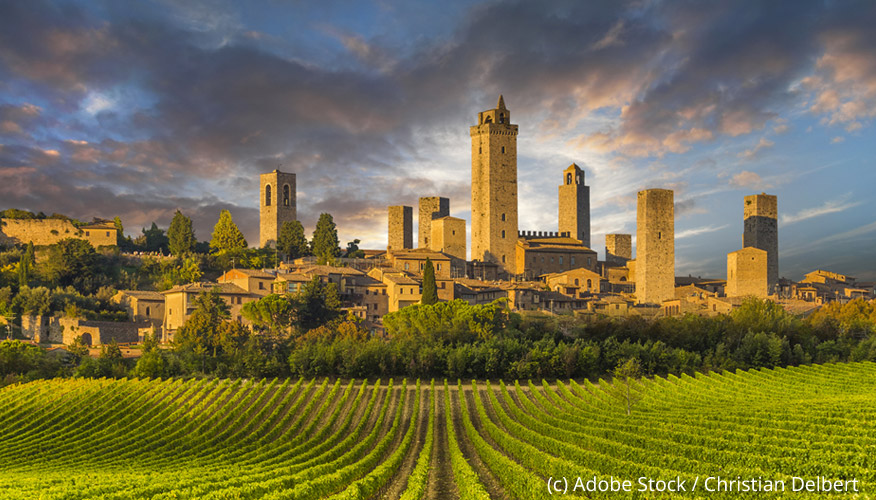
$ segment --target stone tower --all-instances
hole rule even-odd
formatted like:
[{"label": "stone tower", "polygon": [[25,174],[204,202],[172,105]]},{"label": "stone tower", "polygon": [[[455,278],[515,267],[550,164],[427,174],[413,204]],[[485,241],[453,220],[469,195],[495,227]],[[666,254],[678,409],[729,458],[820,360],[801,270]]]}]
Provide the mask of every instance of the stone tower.
[{"label": "stone tower", "polygon": [[637,209],[637,249],[635,278],[637,302],[642,303],[659,303],[674,298],[675,279],[674,274],[674,195],[672,190],[658,189],[649,189],[638,192]]},{"label": "stone tower", "polygon": [[769,292],[772,292],[778,281],[779,275],[778,252],[777,217],[777,196],[762,194],[745,196],[744,201],[744,220],[743,247],[752,247],[767,251],[767,276]]},{"label": "stone tower", "polygon": [[418,248],[431,248],[430,240],[432,232],[431,225],[432,221],[439,218],[449,216],[449,199],[441,197],[419,197]]},{"label": "stone tower", "polygon": [[413,248],[413,230],[412,207],[408,206],[388,206],[388,241],[387,250],[392,250],[409,249]]},{"label": "stone tower", "polygon": [[724,294],[729,297],[735,297],[753,295],[762,298],[766,298],[768,294],[767,271],[767,252],[757,248],[749,247],[727,254],[727,281]]},{"label": "stone tower", "polygon": [[584,172],[574,163],[563,171],[563,184],[559,186],[559,209],[558,228],[560,233],[568,233],[570,237],[581,241],[584,246],[590,248],[591,244],[590,237],[590,192],[584,181]]},{"label": "stone tower", "polygon": [[516,246],[518,234],[517,173],[517,142],[518,126],[510,123],[510,113],[501,95],[496,108],[478,113],[478,124],[469,128],[472,141],[472,200],[471,204],[472,222],[472,260],[497,263],[505,272],[516,275]]},{"label": "stone tower", "polygon": [[606,234],[605,239],[605,258],[606,262],[614,265],[623,266],[632,258],[631,241],[631,234]]},{"label": "stone tower", "polygon": [[284,222],[297,220],[296,197],[296,175],[292,173],[284,173],[276,169],[272,172],[260,175],[260,246],[275,246],[282,226]]},{"label": "stone tower", "polygon": [[463,260],[467,260],[466,235],[466,222],[464,219],[448,216],[431,221],[431,232],[430,247],[432,250],[445,253]]}]

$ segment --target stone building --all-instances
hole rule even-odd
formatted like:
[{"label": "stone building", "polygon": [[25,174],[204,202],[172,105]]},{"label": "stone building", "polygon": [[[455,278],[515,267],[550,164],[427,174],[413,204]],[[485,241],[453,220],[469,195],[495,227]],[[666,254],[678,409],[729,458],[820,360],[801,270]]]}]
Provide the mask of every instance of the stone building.
[{"label": "stone building", "polygon": [[117,231],[113,222],[105,220],[95,220],[95,222],[77,227],[69,219],[11,219],[5,218],[0,220],[0,244],[9,245],[15,244],[25,245],[31,242],[38,246],[46,246],[55,244],[62,240],[69,238],[82,239],[88,241],[95,248],[103,246],[115,246],[117,242]]},{"label": "stone building", "polygon": [[412,237],[413,231],[412,206],[390,206],[388,209],[388,239],[387,250],[409,249],[413,248],[413,241]]},{"label": "stone building", "polygon": [[770,293],[778,282],[779,275],[777,221],[777,196],[761,193],[761,194],[745,196],[744,201],[744,221],[743,248],[752,247],[767,251],[767,272],[768,286]]},{"label": "stone building", "polygon": [[122,322],[86,320],[79,318],[40,316],[21,316],[22,333],[25,337],[39,343],[58,343],[69,345],[73,343],[76,337],[80,337],[83,344],[93,346],[115,342],[121,344],[136,343],[141,341],[144,335],[151,332],[154,327],[152,323],[145,321]]},{"label": "stone building", "polygon": [[116,293],[111,300],[114,303],[118,304],[126,310],[130,319],[135,322],[140,322],[147,321],[159,328],[162,325],[164,317],[164,308],[165,304],[164,297],[161,293],[154,291],[128,290],[123,290]]},{"label": "stone building", "polygon": [[433,220],[448,216],[450,211],[448,198],[438,197],[421,197],[419,200],[419,209],[418,232],[419,236],[418,243],[418,248],[432,248],[430,239],[432,236],[432,222]]},{"label": "stone building", "polygon": [[171,334],[184,324],[195,308],[194,301],[200,293],[216,289],[219,295],[229,307],[232,320],[243,321],[241,313],[242,308],[245,303],[257,300],[261,297],[246,290],[232,283],[215,283],[201,282],[176,286],[168,290],[161,292],[165,299],[164,331],[169,336],[167,340],[171,340]]},{"label": "stone building", "polygon": [[466,220],[455,217],[447,216],[431,221],[431,239],[430,248],[435,251],[442,252],[455,257],[459,259],[466,260],[467,256],[466,233]]},{"label": "stone building", "polygon": [[631,234],[605,234],[605,256],[606,263],[610,266],[624,266],[632,257],[632,253]]},{"label": "stone building", "polygon": [[578,268],[572,270],[559,273],[552,273],[545,276],[545,282],[551,290],[577,298],[589,294],[597,294],[603,292],[603,288],[608,288],[608,281],[594,271],[584,268]]},{"label": "stone building", "polygon": [[272,172],[260,175],[260,247],[276,245],[283,223],[297,220],[296,197],[296,173],[285,173],[276,169]]},{"label": "stone building", "polygon": [[526,279],[533,279],[545,274],[563,272],[578,268],[585,268],[595,272],[597,268],[597,256],[596,252],[586,247],[578,240],[565,235],[552,232],[533,232],[525,231],[520,233],[515,250],[516,268],[520,276]]},{"label": "stone building", "polygon": [[674,196],[672,190],[660,189],[649,189],[638,192],[637,209],[637,251],[635,269],[636,297],[638,303],[661,303],[674,298],[675,277],[674,224]]},{"label": "stone building", "polygon": [[729,297],[735,297],[751,295],[762,298],[766,298],[768,294],[767,267],[767,252],[757,248],[749,247],[727,254],[727,280],[725,288],[725,295]]},{"label": "stone building", "polygon": [[231,283],[254,295],[264,296],[272,293],[272,284],[275,279],[275,275],[264,271],[251,269],[231,269],[216,279],[218,283]]},{"label": "stone building", "polygon": [[590,248],[591,244],[590,233],[590,190],[584,181],[584,173],[577,164],[573,164],[563,171],[563,184],[559,186],[559,207],[558,228],[560,233],[568,233],[571,237],[579,240],[585,246]]},{"label": "stone building", "polygon": [[471,259],[475,261],[485,261],[498,264],[502,270],[511,275],[517,275],[515,253],[518,229],[517,174],[517,142],[518,126],[510,123],[510,111],[505,107],[504,99],[500,95],[496,108],[478,113],[478,124],[470,128],[472,147],[472,246]]}]

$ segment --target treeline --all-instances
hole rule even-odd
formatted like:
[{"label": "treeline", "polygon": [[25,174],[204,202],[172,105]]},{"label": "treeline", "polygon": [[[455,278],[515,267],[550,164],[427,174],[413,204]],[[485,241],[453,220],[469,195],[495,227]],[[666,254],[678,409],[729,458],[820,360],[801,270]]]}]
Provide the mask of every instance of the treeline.
[{"label": "treeline", "polygon": [[138,360],[122,359],[113,346],[106,346],[98,359],[87,358],[79,345],[70,350],[78,359],[66,363],[40,358],[30,346],[32,365],[27,364],[18,350],[17,361],[7,363],[0,352],[0,374],[29,379],[55,375],[165,377],[213,376],[255,378],[301,376],[378,377],[393,376],[508,379],[549,378],[596,378],[609,376],[617,367],[634,361],[643,375],[677,374],[711,370],[730,370],[845,361],[876,360],[876,302],[859,299],[845,304],[831,304],[805,319],[794,317],[773,302],[751,299],[728,315],[707,318],[692,315],[648,321],[638,317],[615,319],[520,315],[509,311],[503,301],[474,306],[461,301],[412,306],[385,316],[387,338],[371,336],[356,319],[341,312],[335,286],[314,279],[299,296],[271,295],[245,306],[242,314],[254,325],[250,328],[230,319],[227,305],[213,292],[198,296],[195,311],[176,335],[172,346],[161,348],[155,339],[148,339]]}]

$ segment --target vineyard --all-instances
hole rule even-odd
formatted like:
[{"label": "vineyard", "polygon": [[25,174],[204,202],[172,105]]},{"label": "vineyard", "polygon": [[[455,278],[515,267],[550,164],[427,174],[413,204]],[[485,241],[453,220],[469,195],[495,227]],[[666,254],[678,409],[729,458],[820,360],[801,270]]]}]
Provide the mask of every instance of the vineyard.
[{"label": "vineyard", "polygon": [[[318,499],[478,499],[499,498],[544,499],[561,493],[588,498],[822,498],[827,497],[870,498],[876,478],[876,363],[852,363],[630,381],[629,388],[604,381],[463,382],[392,380],[220,380],[54,379],[0,388],[0,499]],[[821,476],[859,493],[825,493]],[[599,491],[625,482],[632,484],[631,493]],[[823,490],[791,491],[804,480]],[[786,491],[768,492],[780,482]]]}]

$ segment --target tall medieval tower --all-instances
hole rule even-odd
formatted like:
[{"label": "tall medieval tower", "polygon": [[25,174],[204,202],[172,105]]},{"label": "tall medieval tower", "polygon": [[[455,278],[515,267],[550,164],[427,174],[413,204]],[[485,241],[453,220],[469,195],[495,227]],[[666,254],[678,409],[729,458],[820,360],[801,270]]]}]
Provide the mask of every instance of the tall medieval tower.
[{"label": "tall medieval tower", "polygon": [[637,303],[659,303],[674,298],[675,281],[674,222],[674,194],[672,190],[660,189],[650,189],[638,192],[637,213],[637,241],[635,281]]},{"label": "tall medieval tower", "polygon": [[275,246],[281,229],[284,222],[297,220],[296,197],[296,175],[292,173],[284,173],[276,169],[272,172],[260,175],[260,246]]},{"label": "tall medieval tower", "polygon": [[510,113],[501,94],[496,108],[478,113],[478,124],[469,128],[472,141],[472,260],[497,263],[505,272],[516,275],[515,256],[518,234],[517,169],[517,142],[518,126],[510,123]]},{"label": "tall medieval tower", "polygon": [[744,221],[743,248],[750,247],[758,248],[767,252],[767,279],[769,291],[771,294],[778,281],[779,275],[778,254],[777,217],[777,196],[764,194],[744,196]]},{"label": "tall medieval tower", "polygon": [[567,233],[572,238],[579,240],[585,246],[590,248],[591,244],[590,237],[590,194],[589,187],[584,184],[584,172],[574,163],[563,171],[563,184],[559,186],[559,208],[558,229],[560,233]]}]

